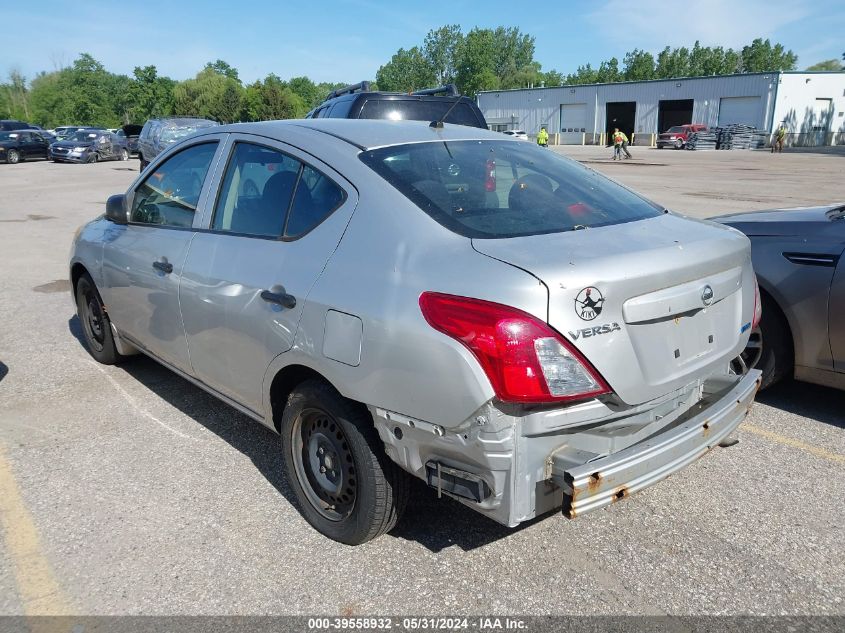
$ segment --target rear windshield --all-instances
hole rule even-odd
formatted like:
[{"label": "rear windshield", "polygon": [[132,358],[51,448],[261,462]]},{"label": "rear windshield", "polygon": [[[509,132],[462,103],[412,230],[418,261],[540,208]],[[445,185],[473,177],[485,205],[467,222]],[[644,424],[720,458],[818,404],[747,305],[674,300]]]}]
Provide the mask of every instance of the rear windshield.
[{"label": "rear windshield", "polygon": [[[454,104],[454,100],[442,99],[431,100],[371,99],[365,102],[358,118],[367,119],[408,120],[429,121],[439,120]],[[465,102],[461,102],[453,108],[444,122],[477,127],[481,126],[480,121],[471,106]]]},{"label": "rear windshield", "polygon": [[623,223],[661,215],[663,209],[574,161],[561,157],[550,150],[515,141],[454,141],[409,144],[361,152],[361,160],[438,222],[455,233],[471,238],[503,238],[551,233]]}]

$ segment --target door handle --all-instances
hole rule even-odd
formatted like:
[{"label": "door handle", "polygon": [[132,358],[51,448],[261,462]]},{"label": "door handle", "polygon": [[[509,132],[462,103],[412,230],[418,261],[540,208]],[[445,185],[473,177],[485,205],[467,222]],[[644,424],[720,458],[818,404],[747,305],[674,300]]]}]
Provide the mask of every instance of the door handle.
[{"label": "door handle", "polygon": [[171,263],[164,261],[154,261],[152,265],[155,269],[160,271],[166,274],[170,274],[173,270],[173,266]]},{"label": "door handle", "polygon": [[264,301],[277,304],[288,309],[293,309],[296,305],[296,300],[294,296],[286,293],[283,288],[278,292],[274,292],[271,290],[265,290],[261,291],[260,296]]}]

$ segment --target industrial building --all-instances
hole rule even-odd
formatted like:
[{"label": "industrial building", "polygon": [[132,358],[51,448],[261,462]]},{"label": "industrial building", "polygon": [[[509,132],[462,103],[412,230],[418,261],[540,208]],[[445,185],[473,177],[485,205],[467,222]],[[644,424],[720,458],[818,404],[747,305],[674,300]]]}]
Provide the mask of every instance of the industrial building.
[{"label": "industrial building", "polygon": [[845,72],[770,72],[659,80],[479,92],[477,100],[490,128],[495,130],[520,129],[534,135],[544,126],[549,132],[553,142],[564,144],[597,144],[603,142],[606,134],[617,126],[639,145],[653,144],[656,135],[674,125],[701,123],[709,127],[744,124],[772,133],[784,121],[788,130],[787,144],[806,146],[845,144]]}]

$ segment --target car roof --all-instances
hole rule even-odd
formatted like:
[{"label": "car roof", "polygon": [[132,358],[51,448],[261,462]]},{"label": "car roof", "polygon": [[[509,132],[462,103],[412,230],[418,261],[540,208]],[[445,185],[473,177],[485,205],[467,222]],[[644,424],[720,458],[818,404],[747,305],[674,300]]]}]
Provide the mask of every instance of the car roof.
[{"label": "car roof", "polygon": [[362,149],[368,149],[401,144],[440,141],[475,140],[491,140],[508,142],[508,138],[499,133],[475,127],[447,123],[439,128],[432,128],[427,121],[395,121],[376,119],[358,119],[326,118],[324,119],[303,119],[226,125],[207,130],[207,133],[241,132],[273,137],[282,132],[286,126],[294,126],[315,130],[341,139]]}]

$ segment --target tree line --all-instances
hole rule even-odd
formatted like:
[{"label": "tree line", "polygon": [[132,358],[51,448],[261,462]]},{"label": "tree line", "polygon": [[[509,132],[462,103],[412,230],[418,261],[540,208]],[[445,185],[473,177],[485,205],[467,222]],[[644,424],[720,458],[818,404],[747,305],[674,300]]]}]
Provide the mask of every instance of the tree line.
[{"label": "tree line", "polygon": [[64,124],[80,124],[114,127],[128,123],[142,123],[151,118],[174,115],[197,116],[225,123],[302,117],[331,91],[343,84],[316,83],[304,76],[285,81],[273,74],[246,85],[239,78],[238,71],[223,60],[210,61],[193,79],[178,81],[159,75],[155,66],[135,67],[132,76],[111,73],[89,54],[83,53],[68,67],[52,72],[41,72],[29,83],[18,71],[12,71],[7,82],[0,85],[0,118],[11,118],[34,122],[49,128]]},{"label": "tree line", "polygon": [[[222,122],[251,121],[302,117],[331,91],[348,83],[316,83],[304,75],[285,80],[273,74],[245,85],[235,68],[222,60],[210,61],[191,79],[179,81],[159,75],[156,66],[135,67],[132,76],[112,73],[89,54],[83,53],[69,66],[55,71],[40,73],[30,81],[13,69],[5,83],[0,83],[0,118],[26,119],[46,127],[75,123],[113,127],[126,123],[142,123],[150,118],[174,115],[198,116]],[[535,38],[515,27],[475,28],[464,34],[459,25],[446,25],[429,31],[421,43],[408,49],[401,48],[377,71],[371,89],[406,92],[454,82],[462,94],[474,97],[479,91],[529,87],[612,82],[793,70],[797,67],[797,56],[779,44],[758,38],[740,49],[702,46],[697,40],[692,47],[665,48],[656,56],[639,48],[629,52],[620,60],[613,56],[594,67],[586,63],[567,75],[553,69],[545,71],[535,57]],[[826,60],[808,70],[837,70],[843,67],[838,60]]]}]

